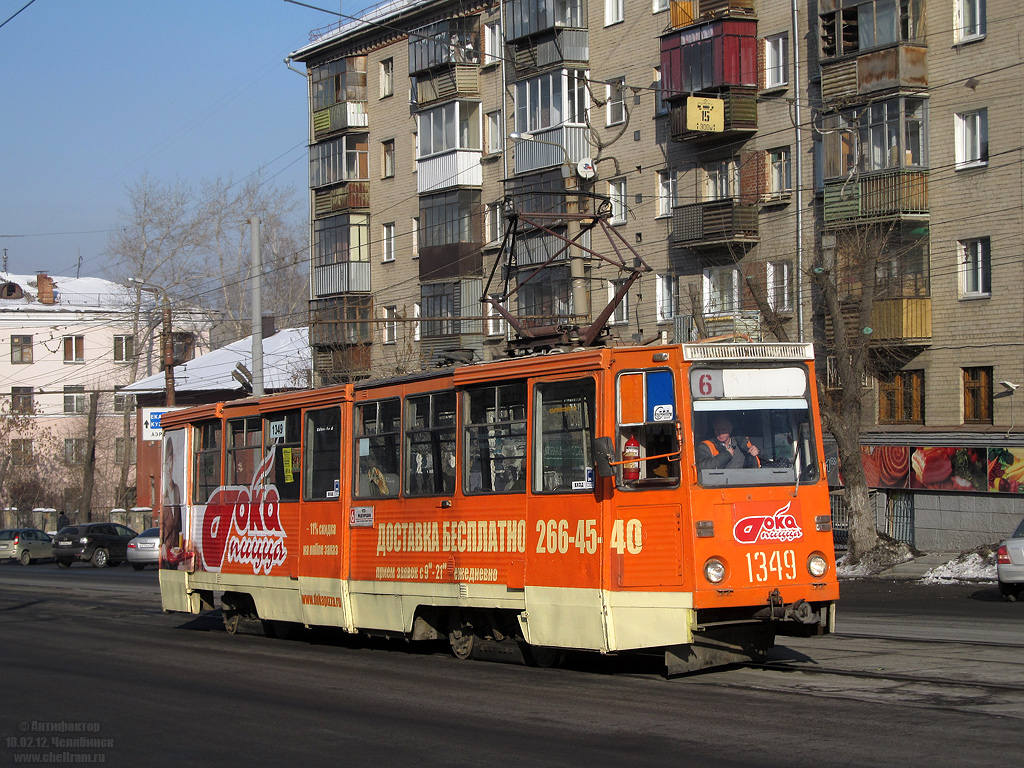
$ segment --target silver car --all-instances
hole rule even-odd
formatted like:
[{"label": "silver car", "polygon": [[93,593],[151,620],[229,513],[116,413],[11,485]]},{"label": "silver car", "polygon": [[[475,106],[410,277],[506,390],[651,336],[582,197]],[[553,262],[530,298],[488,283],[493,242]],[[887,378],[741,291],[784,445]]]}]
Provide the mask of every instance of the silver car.
[{"label": "silver car", "polygon": [[998,586],[1005,600],[1015,601],[1024,588],[1024,520],[1022,520],[1009,539],[1002,542],[998,548],[997,557]]},{"label": "silver car", "polygon": [[127,546],[127,559],[134,569],[138,571],[143,570],[147,564],[158,565],[159,561],[159,546],[160,528],[154,527],[146,530],[130,541]]},{"label": "silver car", "polygon": [[50,536],[41,530],[30,528],[17,528],[0,531],[0,561],[7,559],[13,559],[26,566],[39,559],[47,559],[52,558],[52,541]]}]

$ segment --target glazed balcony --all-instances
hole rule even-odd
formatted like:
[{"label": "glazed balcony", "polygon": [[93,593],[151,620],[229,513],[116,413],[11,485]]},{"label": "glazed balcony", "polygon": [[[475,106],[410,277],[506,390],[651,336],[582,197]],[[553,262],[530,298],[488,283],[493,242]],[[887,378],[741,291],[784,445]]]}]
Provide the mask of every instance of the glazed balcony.
[{"label": "glazed balcony", "polygon": [[331,346],[369,344],[372,340],[370,321],[372,316],[373,304],[372,296],[365,295],[339,296],[326,299],[312,300],[309,305],[310,313],[310,343],[315,346]]},{"label": "glazed balcony", "polygon": [[754,0],[670,0],[670,22],[673,29],[688,26],[704,18],[736,14],[754,14]]},{"label": "glazed balcony", "polygon": [[759,241],[758,216],[758,205],[742,205],[734,199],[729,198],[675,207],[672,211],[672,225],[671,238],[673,244],[695,248],[728,245],[753,245]]},{"label": "glazed balcony", "polygon": [[352,181],[333,188],[313,190],[313,198],[314,218],[319,218],[349,211],[355,209],[369,209],[369,181]]},{"label": "glazed balcony", "polygon": [[528,76],[538,71],[558,66],[581,67],[589,64],[589,31],[585,29],[557,29],[534,37],[526,38],[510,43],[507,48],[514,67],[514,78],[520,78]]},{"label": "glazed balcony", "polygon": [[757,128],[757,94],[755,88],[737,87],[715,96],[723,101],[724,115],[724,126],[722,132],[714,132],[693,130],[689,124],[687,108],[693,102],[703,101],[705,97],[690,97],[671,103],[670,112],[671,139],[675,141],[714,141],[727,138],[734,138],[739,134],[755,132]]},{"label": "glazed balcony", "polygon": [[450,188],[470,186],[477,187],[481,186],[483,181],[482,177],[481,150],[459,149],[440,153],[417,161],[417,192],[421,194],[435,192]]},{"label": "glazed balcony", "polygon": [[530,173],[546,168],[562,165],[575,167],[580,160],[593,154],[589,139],[589,130],[586,126],[562,125],[557,127],[530,133],[531,139],[521,138],[513,139],[514,174],[523,174]]},{"label": "glazed balcony", "polygon": [[850,55],[821,63],[821,85],[823,101],[827,103],[888,91],[903,90],[914,91],[926,89],[928,84],[927,69],[927,47],[902,43],[888,48]]},{"label": "glazed balcony", "polygon": [[417,107],[425,107],[437,102],[466,97],[475,98],[480,96],[479,67],[465,64],[455,64],[448,68],[420,74],[414,78],[414,93],[413,100]]},{"label": "glazed balcony", "polygon": [[661,36],[661,60],[662,82],[666,100],[682,99],[695,93],[705,94],[743,86],[754,88],[758,86],[757,65],[757,21],[749,19],[725,18],[695,25],[681,30],[675,30]]},{"label": "glazed balcony", "polygon": [[876,220],[896,219],[913,216],[924,216],[928,214],[928,171],[898,170],[857,177],[850,180],[842,178],[825,181],[823,204],[824,221],[826,225]]},{"label": "glazed balcony", "polygon": [[348,262],[331,264],[314,267],[313,274],[313,289],[315,297],[321,297],[350,292],[367,293],[371,290],[370,267],[369,262]]},{"label": "glazed balcony", "polygon": [[932,317],[930,297],[908,297],[902,298],[875,300],[872,311],[872,332],[869,337],[871,344],[930,345],[932,337]]},{"label": "glazed balcony", "polygon": [[570,29],[585,30],[587,26],[586,3],[581,0],[560,0],[553,2],[546,0],[505,0],[505,31],[506,41],[510,43],[532,37],[538,37],[554,30]]},{"label": "glazed balcony", "polygon": [[409,37],[409,75],[415,75],[437,69],[445,69],[455,65],[479,67],[481,51],[478,16],[445,19],[415,30]]}]

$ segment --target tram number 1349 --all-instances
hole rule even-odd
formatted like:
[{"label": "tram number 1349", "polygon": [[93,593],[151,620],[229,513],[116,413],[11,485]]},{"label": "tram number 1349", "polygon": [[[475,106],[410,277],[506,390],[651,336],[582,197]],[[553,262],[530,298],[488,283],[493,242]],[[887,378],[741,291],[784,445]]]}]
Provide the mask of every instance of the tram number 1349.
[{"label": "tram number 1349", "polygon": [[776,550],[770,552],[758,551],[746,553],[746,558],[748,569],[748,578],[750,582],[762,582],[780,580],[795,580],[797,573],[795,552],[791,550],[780,551]]},{"label": "tram number 1349", "polygon": [[[581,554],[595,554],[603,541],[603,537],[598,534],[597,520],[582,520],[577,521],[574,535],[570,535],[570,522],[564,519],[558,520],[537,520],[536,527],[537,539],[536,552],[542,554],[564,554],[573,546],[577,548]],[[610,542],[611,550],[619,554],[638,554],[642,551],[644,534],[641,521],[637,519],[624,520],[616,519],[612,524]]]}]

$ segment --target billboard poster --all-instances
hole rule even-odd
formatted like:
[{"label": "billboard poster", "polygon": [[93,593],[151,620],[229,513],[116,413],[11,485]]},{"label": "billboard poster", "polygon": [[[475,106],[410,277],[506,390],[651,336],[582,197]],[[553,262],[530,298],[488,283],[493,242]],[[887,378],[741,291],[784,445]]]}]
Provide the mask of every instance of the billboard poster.
[{"label": "billboard poster", "polygon": [[861,447],[861,457],[868,485],[874,488],[983,493],[1024,493],[1024,448],[1009,448],[966,446],[917,446],[867,445]]}]

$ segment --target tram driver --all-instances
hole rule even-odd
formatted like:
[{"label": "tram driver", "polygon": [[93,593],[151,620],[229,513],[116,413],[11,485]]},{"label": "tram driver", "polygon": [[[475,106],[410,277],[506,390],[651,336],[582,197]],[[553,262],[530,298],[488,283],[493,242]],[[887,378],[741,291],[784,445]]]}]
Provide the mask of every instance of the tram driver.
[{"label": "tram driver", "polygon": [[700,469],[750,468],[761,467],[758,448],[746,437],[732,435],[733,426],[729,416],[719,415],[712,422],[712,435],[697,446],[696,453],[697,464]]}]

